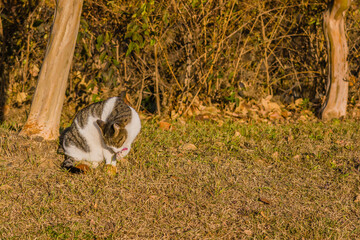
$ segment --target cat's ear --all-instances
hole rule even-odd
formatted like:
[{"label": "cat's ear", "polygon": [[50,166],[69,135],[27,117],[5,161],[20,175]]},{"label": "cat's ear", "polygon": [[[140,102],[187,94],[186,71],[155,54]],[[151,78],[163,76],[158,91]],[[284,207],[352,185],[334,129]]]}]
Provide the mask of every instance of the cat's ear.
[{"label": "cat's ear", "polygon": [[114,134],[115,136],[119,134],[121,128],[119,124],[115,123],[114,122],[113,126],[115,133]]},{"label": "cat's ear", "polygon": [[103,121],[99,119],[99,120],[96,121],[96,122],[100,129],[102,133],[104,132],[105,124],[107,124]]}]

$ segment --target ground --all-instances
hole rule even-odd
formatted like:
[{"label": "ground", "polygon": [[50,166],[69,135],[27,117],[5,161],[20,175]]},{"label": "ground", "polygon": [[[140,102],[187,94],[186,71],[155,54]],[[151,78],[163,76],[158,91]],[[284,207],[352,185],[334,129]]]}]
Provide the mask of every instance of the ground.
[{"label": "ground", "polygon": [[360,165],[359,124],[353,120],[334,121],[326,123],[315,121],[276,124],[266,123],[241,123],[235,119],[218,122],[207,119],[172,122],[170,129],[159,128],[159,122],[152,120],[144,120],[142,132],[137,139],[130,154],[118,163],[118,176],[110,177],[100,168],[85,174],[71,174],[60,168],[63,156],[56,154],[57,142],[44,142],[40,140],[33,140],[17,135],[22,123],[6,120],[0,127],[0,239],[7,239],[219,239],[356,239],[360,234]]}]

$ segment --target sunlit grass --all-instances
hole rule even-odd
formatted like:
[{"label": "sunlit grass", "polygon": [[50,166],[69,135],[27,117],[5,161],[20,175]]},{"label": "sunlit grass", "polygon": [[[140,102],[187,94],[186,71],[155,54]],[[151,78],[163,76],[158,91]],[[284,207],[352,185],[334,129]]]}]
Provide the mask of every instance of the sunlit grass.
[{"label": "sunlit grass", "polygon": [[[184,124],[174,122],[171,131],[162,131],[155,122],[145,122],[141,133],[128,157],[118,163],[118,176],[108,177],[101,169],[82,175],[71,174],[59,168],[63,156],[56,155],[56,143],[38,142],[19,137],[13,129],[3,124],[0,128],[1,137],[0,156],[0,205],[0,239],[16,238],[25,239],[41,238],[76,239],[170,238],[205,239],[233,238],[280,239],[353,239],[359,236],[359,203],[353,200],[359,195],[359,125],[353,121],[314,122],[278,125],[259,123],[241,124],[231,120],[221,124],[209,121],[190,121]],[[184,144],[193,144],[197,148],[185,149]]]}]

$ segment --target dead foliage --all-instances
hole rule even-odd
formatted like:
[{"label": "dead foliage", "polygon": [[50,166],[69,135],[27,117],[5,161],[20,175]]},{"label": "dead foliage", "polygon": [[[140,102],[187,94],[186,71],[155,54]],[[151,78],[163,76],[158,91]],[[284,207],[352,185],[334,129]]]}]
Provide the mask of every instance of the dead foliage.
[{"label": "dead foliage", "polygon": [[[235,108],[241,114],[245,114],[248,105],[262,105],[262,100],[270,95],[286,106],[301,98],[308,101],[313,105],[310,111],[314,112],[320,105],[324,98],[327,54],[322,29],[322,14],[326,7],[326,1],[282,1],[278,0],[256,1],[85,1],[72,69],[66,94],[68,104],[77,110],[90,103],[118,94],[123,90],[127,91],[132,105],[146,113],[160,113],[165,117],[177,118],[191,113],[194,108],[215,106],[219,109],[233,114]],[[24,2],[20,1],[6,2],[2,7],[2,21],[4,38],[0,39],[2,44],[3,84],[2,108],[16,107],[31,101],[49,35],[54,9],[54,4],[47,1]],[[347,16],[350,72],[350,107],[358,108],[356,104],[358,100],[359,56],[359,13],[357,4],[353,4]],[[267,117],[274,119],[287,118],[287,114],[276,110]]]}]

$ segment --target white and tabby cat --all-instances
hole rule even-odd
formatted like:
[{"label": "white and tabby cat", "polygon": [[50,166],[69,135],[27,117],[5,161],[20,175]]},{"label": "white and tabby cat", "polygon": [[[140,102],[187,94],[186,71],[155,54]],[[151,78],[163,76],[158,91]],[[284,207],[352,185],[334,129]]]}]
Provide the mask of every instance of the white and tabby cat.
[{"label": "white and tabby cat", "polygon": [[113,97],[103,101],[92,104],[79,111],[76,115],[70,127],[64,130],[60,138],[60,143],[59,152],[65,153],[65,159],[62,166],[70,170],[78,169],[83,170],[82,168],[77,168],[77,164],[81,161],[89,162],[93,167],[97,167],[99,163],[105,160],[105,164],[110,164],[116,167],[116,159],[120,159],[128,154],[131,148],[132,143],[140,131],[141,125],[140,119],[138,113],[124,102],[121,97]]}]

